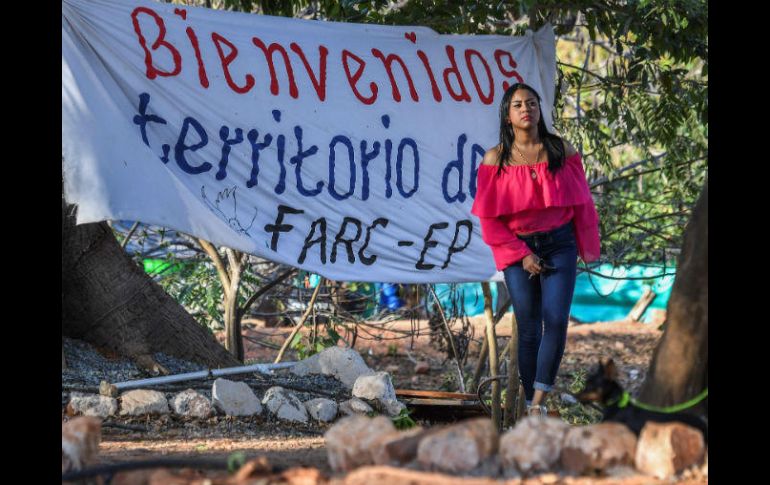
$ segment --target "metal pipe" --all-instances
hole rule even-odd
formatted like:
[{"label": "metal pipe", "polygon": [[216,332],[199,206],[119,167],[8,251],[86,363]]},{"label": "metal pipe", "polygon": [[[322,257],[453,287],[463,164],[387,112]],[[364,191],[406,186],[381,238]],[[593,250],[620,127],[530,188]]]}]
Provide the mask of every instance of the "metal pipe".
[{"label": "metal pipe", "polygon": [[116,383],[112,384],[102,381],[100,385],[100,393],[106,395],[114,396],[120,391],[156,385],[180,382],[191,380],[214,378],[223,376],[256,372],[264,374],[272,374],[272,371],[291,367],[297,363],[295,361],[275,364],[266,364],[262,363],[236,367],[217,369],[210,369],[199,371],[158,377],[141,379]]}]

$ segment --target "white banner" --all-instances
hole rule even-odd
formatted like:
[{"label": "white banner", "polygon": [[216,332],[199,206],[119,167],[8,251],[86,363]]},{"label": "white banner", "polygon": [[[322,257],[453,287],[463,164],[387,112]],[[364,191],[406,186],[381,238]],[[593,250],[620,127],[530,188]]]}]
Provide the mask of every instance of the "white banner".
[{"label": "white banner", "polygon": [[334,280],[401,282],[463,282],[488,280],[495,272],[491,251],[481,239],[477,218],[469,214],[476,188],[476,171],[486,149],[498,143],[500,99],[510,83],[527,82],[543,95],[543,113],[549,127],[554,96],[555,38],[551,27],[520,37],[464,35],[441,35],[425,27],[397,27],[290,19],[142,1],[100,0],[62,0],[62,141],[66,200],[78,205],[78,224],[106,220],[136,220],[179,230],[215,243],[315,272]]}]

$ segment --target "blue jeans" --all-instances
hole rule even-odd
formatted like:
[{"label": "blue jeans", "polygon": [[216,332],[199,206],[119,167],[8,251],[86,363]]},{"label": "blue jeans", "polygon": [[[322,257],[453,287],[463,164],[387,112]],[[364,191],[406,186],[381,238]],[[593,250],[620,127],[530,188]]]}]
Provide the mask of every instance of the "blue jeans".
[{"label": "blue jeans", "polygon": [[548,392],[552,390],[565,347],[571,302],[575,287],[577,263],[577,248],[572,221],[550,231],[517,237],[523,240],[534,254],[540,257],[556,270],[546,270],[530,279],[530,273],[523,269],[522,260],[503,269],[506,284],[511,298],[518,329],[518,360],[520,377],[527,401],[531,402],[535,389]]}]

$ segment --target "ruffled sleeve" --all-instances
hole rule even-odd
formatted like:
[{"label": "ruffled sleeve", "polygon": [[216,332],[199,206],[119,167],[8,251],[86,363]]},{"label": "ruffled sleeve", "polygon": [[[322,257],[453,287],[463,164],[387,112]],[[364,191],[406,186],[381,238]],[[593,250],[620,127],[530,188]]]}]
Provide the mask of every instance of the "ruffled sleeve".
[{"label": "ruffled sleeve", "polygon": [[578,154],[576,169],[581,173],[580,180],[581,189],[589,194],[589,199],[584,203],[575,205],[573,209],[574,213],[574,224],[576,241],[579,255],[584,262],[588,263],[599,259],[601,250],[600,245],[599,223],[598,214],[592,197],[590,197],[590,191],[582,164]]},{"label": "ruffled sleeve", "polygon": [[532,252],[523,240],[519,239],[498,217],[479,217],[480,221],[482,240],[488,245],[492,251],[497,271],[501,271],[507,266],[523,259]]}]

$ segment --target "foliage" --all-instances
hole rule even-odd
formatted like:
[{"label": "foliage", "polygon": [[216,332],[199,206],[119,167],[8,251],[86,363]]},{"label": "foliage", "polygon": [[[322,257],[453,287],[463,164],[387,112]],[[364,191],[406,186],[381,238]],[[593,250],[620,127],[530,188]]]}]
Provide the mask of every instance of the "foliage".
[{"label": "foliage", "polygon": [[587,371],[584,369],[580,369],[571,373],[572,377],[572,381],[569,386],[569,392],[573,394],[578,393],[584,389],[586,382]]},{"label": "foliage", "polygon": [[316,336],[312,341],[309,336],[303,336],[300,331],[294,336],[289,346],[292,349],[297,352],[298,359],[303,360],[313,355],[322,351],[327,348],[336,346],[341,337],[332,325],[325,325],[326,333],[323,337]]},{"label": "foliage", "polygon": [[398,416],[393,417],[392,421],[397,430],[403,430],[411,428],[416,426],[418,424],[410,417],[411,411],[405,408],[401,410]]},{"label": "foliage", "polygon": [[[182,269],[177,273],[166,275],[160,275],[158,282],[170,296],[185,307],[192,316],[201,324],[212,330],[216,330],[224,328],[222,303],[223,291],[221,283],[212,264],[208,261],[200,260],[195,262],[182,265]],[[168,260],[175,261],[176,259],[173,255],[169,255]]]}]

